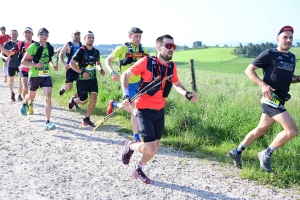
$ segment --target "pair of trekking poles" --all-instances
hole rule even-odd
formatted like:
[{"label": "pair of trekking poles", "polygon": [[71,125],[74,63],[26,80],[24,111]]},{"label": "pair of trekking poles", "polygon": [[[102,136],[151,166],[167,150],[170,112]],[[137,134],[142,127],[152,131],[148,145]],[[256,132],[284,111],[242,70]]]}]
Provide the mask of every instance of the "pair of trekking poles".
[{"label": "pair of trekking poles", "polygon": [[[133,102],[140,97],[145,94],[150,90],[154,88],[165,81],[169,79],[173,76],[173,74],[169,76],[167,76],[163,79],[161,81],[157,82],[160,78],[160,76],[155,77],[153,81],[151,82],[144,88],[136,94],[136,95],[129,99],[130,102]],[[113,117],[116,113],[124,107],[124,105],[123,105],[119,108],[118,108],[110,114],[106,116],[102,119],[101,119],[95,123],[95,128],[93,130],[95,131],[108,120]],[[157,84],[154,84],[155,83]]]}]

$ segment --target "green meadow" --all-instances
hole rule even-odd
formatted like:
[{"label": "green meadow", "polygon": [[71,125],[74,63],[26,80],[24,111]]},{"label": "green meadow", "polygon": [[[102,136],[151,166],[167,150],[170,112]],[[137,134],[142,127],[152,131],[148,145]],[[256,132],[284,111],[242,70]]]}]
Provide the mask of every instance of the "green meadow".
[{"label": "green meadow", "polygon": [[[189,60],[194,58],[197,79],[198,99],[197,103],[188,102],[184,97],[172,90],[167,100],[166,111],[166,122],[165,133],[162,139],[162,145],[182,149],[197,157],[218,160],[221,165],[232,165],[228,152],[239,144],[248,132],[257,126],[261,113],[260,99],[261,95],[261,89],[250,81],[244,73],[245,68],[252,62],[253,58],[241,58],[231,54],[232,48],[210,48],[203,49],[180,51],[174,53],[174,61],[178,64],[179,78],[187,90],[192,90],[191,81],[191,74],[189,68]],[[243,169],[239,171],[239,177],[255,180],[262,184],[268,184],[274,186],[300,188],[300,155],[300,138],[296,137],[274,153],[272,160],[273,173],[267,173],[260,169],[257,153],[266,148],[282,129],[280,125],[275,123],[266,134],[251,145],[243,154]],[[109,99],[122,100],[122,94],[119,82],[113,82],[107,71],[106,76],[98,76],[99,86],[98,101],[91,120],[94,122],[104,117]],[[65,106],[67,112],[80,112],[84,118],[86,106],[81,106],[81,111],[68,110],[67,105],[72,92],[66,92],[62,97],[57,94],[64,81],[64,70],[61,66],[58,72],[52,72],[54,85],[53,96],[54,101]],[[286,108],[299,126],[300,122],[300,84],[292,84],[290,88],[291,100],[286,103]],[[130,116],[121,110],[116,116],[108,121],[100,130],[105,130],[105,126],[120,126],[120,132],[131,134]],[[300,58],[300,48],[294,48],[290,51],[295,53],[296,57]],[[299,68],[294,74],[300,74]],[[299,58],[296,65],[300,66]],[[257,74],[262,75],[261,69]],[[115,70],[119,69],[116,63]]]}]

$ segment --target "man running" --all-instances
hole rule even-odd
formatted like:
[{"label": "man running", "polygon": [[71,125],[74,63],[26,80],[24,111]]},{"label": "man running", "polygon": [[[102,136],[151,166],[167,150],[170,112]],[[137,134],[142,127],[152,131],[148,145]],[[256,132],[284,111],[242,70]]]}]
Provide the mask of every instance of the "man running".
[{"label": "man running", "polygon": [[[188,92],[180,82],[177,75],[177,69],[176,64],[171,61],[176,46],[173,39],[170,35],[164,35],[156,38],[156,48],[158,52],[157,56],[153,57],[146,57],[139,60],[122,74],[122,86],[125,93],[125,98],[128,94],[128,86],[130,77],[134,75],[141,75],[142,81],[139,91],[143,91],[144,87],[147,93],[141,96],[134,102],[135,104],[136,114],[141,136],[144,142],[134,143],[130,140],[126,140],[124,150],[122,154],[122,160],[123,164],[128,165],[133,152],[136,151],[142,154],[142,158],[132,172],[132,176],[146,184],[151,183],[150,179],[146,176],[142,170],[145,165],[153,158],[159,147],[161,138],[164,131],[164,108],[166,104],[165,98],[167,97],[173,85],[177,92],[196,103],[197,98],[195,94]],[[154,78],[159,76],[160,78],[161,84],[153,84]],[[128,98],[123,101],[124,105],[131,106]]]},{"label": "man running", "polygon": [[[114,51],[109,55],[105,61],[105,65],[112,77],[113,81],[119,81],[119,75],[113,70],[112,65],[112,61],[118,58],[120,63],[120,70],[122,73],[127,69],[133,65],[136,61],[148,53],[146,49],[142,47],[141,43],[141,39],[143,31],[136,27],[132,27],[128,33],[129,41],[121,46],[116,47]],[[130,77],[128,89],[130,98],[136,95],[141,79],[139,75]],[[134,142],[140,142],[139,134],[139,130],[135,114],[132,114],[130,109],[126,107],[123,108],[131,114],[131,122],[133,133]],[[123,107],[122,103],[115,102],[114,100],[111,100],[107,109],[107,114],[112,113],[113,109],[118,107],[119,108]],[[123,93],[124,95],[124,90]]]},{"label": "man running", "polygon": [[[6,55],[11,56],[15,54],[17,55],[19,60],[20,60],[23,58],[27,48],[34,42],[32,39],[33,34],[33,30],[29,27],[26,27],[24,30],[23,34],[25,38],[25,41],[20,41],[14,46],[12,50],[9,51],[0,47],[0,50],[4,52]],[[28,74],[30,67],[28,67],[24,65],[21,64],[19,67],[19,78],[20,76],[22,86],[21,87],[22,89],[21,98],[18,98],[18,100],[24,99],[26,94],[28,93]],[[30,101],[29,105],[28,114],[31,115],[34,113],[33,106],[33,101]],[[30,62],[32,58],[30,56],[29,60]]]},{"label": "man running", "polygon": [[[76,52],[82,45],[80,41],[80,33],[78,30],[74,30],[72,34],[72,41],[66,43],[63,47],[59,55],[60,60],[61,62],[64,66],[66,70],[66,82],[59,91],[59,95],[63,95],[65,91],[69,91],[72,90],[73,86],[73,82],[77,80],[78,74],[79,73],[75,72],[72,68],[70,68],[69,64],[73,56]],[[74,106],[75,104],[76,109],[79,109],[78,104],[75,102]],[[65,62],[64,57],[65,54],[67,58],[67,62]],[[77,92],[76,93],[71,96],[73,96],[78,97]],[[69,109],[73,109],[71,108],[69,107]]]},{"label": "man running", "polygon": [[[52,130],[56,129],[56,126],[50,122],[50,118],[52,106],[51,104],[52,86],[52,80],[50,75],[49,66],[50,62],[52,65],[54,70],[57,71],[59,67],[54,65],[51,58],[54,54],[54,50],[50,43],[47,42],[49,34],[49,31],[45,28],[41,28],[38,32],[39,41],[32,44],[27,48],[24,56],[21,61],[23,65],[30,67],[28,85],[29,89],[29,93],[24,97],[23,104],[20,110],[22,115],[26,115],[28,108],[28,101],[32,100],[33,101],[36,95],[36,91],[40,86],[43,90],[45,101],[45,109],[46,121],[45,130]],[[32,56],[32,62],[28,61]]]},{"label": "man running", "polygon": [[[297,125],[284,106],[285,102],[291,98],[289,91],[290,84],[300,82],[299,76],[295,76],[294,74],[296,63],[295,55],[288,51],[292,47],[294,29],[290,26],[286,26],[281,28],[277,36],[278,47],[276,48],[265,50],[249,65],[245,71],[246,75],[250,78],[250,80],[260,86],[262,91],[262,100],[261,98],[262,114],[259,123],[255,129],[251,130],[237,148],[234,149],[229,152],[234,165],[240,168],[242,167],[241,156],[242,152],[251,144],[260,137],[262,137],[275,121],[279,123],[283,127],[283,131],[280,132],[266,150],[259,152],[258,156],[261,168],[268,172],[272,172],[271,163],[271,157],[274,151],[282,146],[298,134],[298,130]],[[257,75],[255,70],[262,68],[264,76],[262,81]]]},{"label": "man running", "polygon": [[[5,42],[9,41],[11,38],[10,36],[5,33],[6,32],[6,28],[3,26],[1,26],[0,29],[1,33],[0,38],[0,46],[3,46]],[[7,64],[6,60],[2,59],[4,64],[3,68],[4,76],[3,78],[3,82],[7,82],[8,70]]]},{"label": "man running", "polygon": [[[7,62],[9,79],[9,86],[11,94],[11,101],[14,102],[16,101],[13,87],[14,81],[14,77],[19,71],[20,60],[19,60],[17,55],[15,54],[11,56],[10,55],[6,55],[4,51],[2,51],[1,56]],[[6,42],[3,47],[3,48],[7,50],[11,50],[15,45],[18,41],[17,39],[18,37],[18,31],[16,30],[11,30],[10,33],[11,40]],[[21,95],[22,89],[22,88],[20,77],[18,83],[18,88],[19,92],[18,101],[22,101]],[[1,51],[1,47],[0,49]]]},{"label": "man running", "polygon": [[[90,101],[87,109],[86,116],[83,120],[82,124],[85,126],[95,127],[94,123],[90,122],[90,117],[93,111],[96,104],[98,92],[97,74],[96,69],[98,69],[101,75],[105,75],[105,72],[102,67],[100,60],[100,52],[93,47],[94,39],[94,33],[91,31],[89,31],[85,34],[84,39],[85,45],[80,48],[75,54],[72,59],[70,63],[71,68],[78,73],[78,79],[76,83],[77,90],[78,94],[78,97],[72,96],[69,102],[69,108],[72,108],[76,102],[77,103],[83,105],[87,103],[88,98],[88,94],[90,94]],[[75,64],[78,63],[78,66]]]}]

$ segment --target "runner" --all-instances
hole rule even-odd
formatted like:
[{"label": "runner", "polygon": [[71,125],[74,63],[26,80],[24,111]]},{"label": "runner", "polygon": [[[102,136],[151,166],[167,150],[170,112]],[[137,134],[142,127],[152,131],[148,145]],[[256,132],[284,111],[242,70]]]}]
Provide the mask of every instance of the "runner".
[{"label": "runner", "polygon": [[[292,47],[294,29],[290,26],[286,26],[281,28],[277,36],[278,47],[276,48],[265,50],[249,65],[245,71],[250,80],[260,86],[262,91],[263,96],[261,100],[262,110],[262,114],[259,123],[255,129],[251,130],[237,148],[234,149],[229,152],[234,165],[240,168],[242,167],[241,156],[242,152],[251,144],[256,140],[264,135],[271,126],[276,121],[283,127],[283,131],[280,132],[266,150],[259,152],[258,156],[261,168],[268,172],[272,172],[271,163],[271,157],[274,151],[282,146],[298,134],[298,130],[297,125],[284,106],[285,102],[291,98],[289,91],[290,84],[300,82],[299,76],[295,76],[294,74],[296,63],[295,55],[288,50]],[[255,70],[262,68],[264,76],[262,80],[258,77]]]},{"label": "runner", "polygon": [[[72,68],[70,68],[69,64],[72,58],[72,57],[76,52],[82,45],[80,41],[80,33],[78,30],[74,30],[72,34],[72,41],[66,43],[63,47],[59,55],[61,62],[65,67],[66,71],[66,82],[59,91],[59,95],[63,95],[65,91],[69,91],[72,90],[73,86],[73,82],[77,80],[78,74],[79,73],[75,72]],[[75,104],[76,110],[79,109],[78,105],[75,101]],[[64,57],[65,54],[68,60],[65,63]],[[72,96],[78,97],[77,90],[76,93],[73,95]],[[71,109],[73,108],[68,108]]]},{"label": "runner", "polygon": [[[24,30],[23,34],[25,38],[25,41],[21,41],[16,44],[13,48],[13,49],[9,51],[0,47],[0,51],[1,50],[6,54],[11,57],[14,53],[15,54],[17,55],[19,60],[21,60],[23,57],[26,51],[25,50],[34,42],[32,39],[33,34],[33,30],[29,27],[26,27]],[[24,65],[21,64],[19,68],[19,78],[20,76],[22,86],[21,87],[22,89],[21,97],[22,98],[18,97],[18,100],[24,99],[26,94],[28,93],[28,74],[30,67],[28,67]],[[29,107],[28,114],[31,115],[34,113],[33,106],[33,101],[31,100],[29,104]],[[31,58],[29,58],[29,61],[31,61]]]},{"label": "runner", "polygon": [[[83,105],[87,104],[88,96],[88,92],[90,95],[90,101],[87,109],[86,116],[83,120],[83,126],[89,126],[94,127],[95,125],[90,121],[90,117],[93,111],[96,104],[98,92],[98,86],[96,72],[96,67],[102,76],[106,74],[102,67],[100,60],[100,52],[93,47],[94,39],[94,33],[91,31],[89,31],[85,34],[84,39],[85,45],[80,48],[75,54],[72,59],[70,63],[71,68],[78,73],[78,79],[76,85],[78,93],[78,97],[72,96],[69,102],[69,108],[72,108],[76,102],[77,103]],[[78,63],[78,66],[75,64]]]},{"label": "runner", "polygon": [[[105,65],[112,77],[113,81],[119,81],[119,75],[113,70],[112,65],[112,61],[118,58],[120,63],[120,69],[122,73],[136,62],[140,58],[148,53],[146,49],[140,44],[143,31],[137,27],[133,27],[128,31],[129,42],[127,42],[121,46],[116,47],[114,51],[109,55],[105,61]],[[134,142],[140,142],[139,134],[139,130],[136,117],[127,106],[122,108],[131,114],[131,122],[133,134]],[[139,75],[130,77],[128,89],[130,98],[134,96],[137,93],[140,82],[141,79]],[[109,105],[107,109],[108,116],[112,112],[114,108],[121,108],[124,104],[113,101],[115,100],[110,100]],[[124,95],[124,90],[123,93]]]},{"label": "runner", "polygon": [[172,77],[153,88],[139,98],[134,102],[138,124],[140,129],[143,142],[138,143],[134,143],[130,140],[126,140],[124,150],[122,154],[122,160],[123,164],[128,165],[132,154],[136,151],[142,154],[142,158],[132,172],[132,176],[146,184],[151,183],[150,179],[146,176],[142,170],[145,165],[153,158],[160,145],[160,140],[164,131],[164,108],[166,104],[165,97],[166,99],[173,85],[177,92],[196,103],[197,99],[195,94],[188,92],[180,82],[177,75],[177,69],[176,64],[171,61],[176,46],[173,39],[170,35],[164,35],[156,38],[156,48],[158,52],[157,57],[146,57],[139,60],[122,74],[122,86],[125,93],[125,100],[122,102],[127,106],[133,106],[127,97],[128,93],[128,86],[130,77],[134,75],[141,75],[142,81],[139,90],[140,91],[153,81],[155,76],[156,77],[160,76],[160,80],[165,80],[168,76],[172,76]]},{"label": "runner", "polygon": [[[9,86],[11,94],[11,101],[14,102],[16,101],[15,97],[14,88],[13,90],[14,78],[15,74],[19,72],[19,70],[18,68],[20,64],[20,60],[19,60],[17,55],[15,54],[11,56],[4,53],[6,52],[2,51],[1,56],[7,62],[9,79]],[[18,31],[16,30],[11,30],[10,33],[11,40],[6,42],[3,47],[7,50],[11,50],[18,41],[17,39],[18,37]],[[18,84],[18,88],[19,92],[18,101],[22,101],[21,95],[22,89],[20,78],[19,79]],[[0,49],[1,51],[1,47]]]},{"label": "runner", "polygon": [[[50,118],[52,106],[51,104],[52,86],[52,80],[49,72],[49,63],[51,63],[55,71],[57,71],[59,67],[54,65],[51,59],[55,52],[51,44],[47,42],[49,34],[49,31],[45,28],[41,28],[38,32],[39,41],[32,44],[27,48],[24,56],[21,61],[23,65],[30,67],[28,85],[29,89],[29,93],[24,97],[23,104],[20,110],[22,115],[26,115],[28,110],[28,101],[32,100],[33,101],[36,95],[36,91],[40,86],[43,90],[45,99],[45,107],[46,123],[45,130],[52,130],[56,129],[56,126],[50,122]],[[32,62],[28,61],[32,56]]]},{"label": "runner", "polygon": [[[10,36],[5,33],[6,32],[6,28],[3,26],[1,26],[0,29],[1,33],[0,38],[0,46],[3,46],[5,42],[9,41],[11,38]],[[7,64],[6,60],[2,59],[4,64],[3,69],[4,74],[3,81],[3,82],[7,82],[8,70]]]}]

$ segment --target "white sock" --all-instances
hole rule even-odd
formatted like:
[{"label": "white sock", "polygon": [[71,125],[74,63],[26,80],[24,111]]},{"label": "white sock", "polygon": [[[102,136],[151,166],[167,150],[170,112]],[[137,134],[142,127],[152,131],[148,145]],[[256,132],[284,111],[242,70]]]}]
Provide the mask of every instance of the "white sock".
[{"label": "white sock", "polygon": [[8,67],[6,66],[3,67],[4,76],[8,76]]}]

